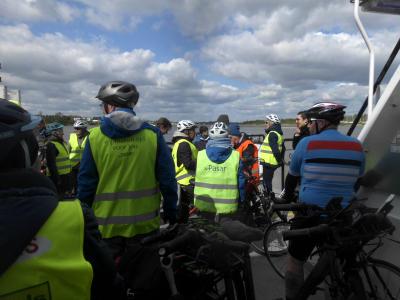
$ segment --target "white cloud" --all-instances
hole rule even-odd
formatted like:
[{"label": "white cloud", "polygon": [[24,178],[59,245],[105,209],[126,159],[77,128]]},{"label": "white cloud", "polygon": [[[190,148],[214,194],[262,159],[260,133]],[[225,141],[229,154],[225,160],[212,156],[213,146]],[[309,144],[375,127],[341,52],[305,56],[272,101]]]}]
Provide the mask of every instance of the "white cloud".
[{"label": "white cloud", "polygon": [[[290,116],[320,100],[329,99],[348,104],[348,112],[355,113],[367,93],[368,53],[352,19],[352,7],[350,3],[314,0],[282,0],[222,0],[218,1],[206,0],[143,1],[131,0],[18,1],[2,0],[0,4],[0,16],[10,24],[21,22],[72,22],[78,19],[108,31],[134,30],[145,24],[146,18],[152,16],[153,30],[162,30],[171,17],[178,30],[187,37],[192,38],[200,45],[201,49],[181,49],[187,54],[162,61],[156,61],[161,55],[152,49],[130,49],[124,52],[116,46],[111,46],[101,37],[94,40],[70,39],[66,34],[51,32],[36,36],[27,25],[0,26],[0,55],[4,68],[3,78],[12,86],[22,88],[27,107],[37,111],[91,114],[99,114],[94,97],[100,84],[108,80],[120,79],[134,82],[138,86],[141,96],[138,109],[144,116],[154,119],[163,114],[172,119],[191,118],[198,120],[211,120],[221,113],[230,113],[232,120],[240,120],[262,118],[267,112],[276,113],[282,116]],[[369,14],[361,14],[377,52],[377,70],[379,70],[398,37],[399,26],[398,17]],[[182,47],[177,40],[176,48]],[[204,80],[208,76],[214,80]],[[222,78],[222,83],[214,78]],[[112,40],[111,45],[119,44]]]},{"label": "white cloud", "polygon": [[6,84],[13,88],[19,88],[23,91],[22,95],[24,106],[34,112],[54,113],[60,111],[66,114],[99,115],[100,111],[97,105],[98,101],[94,98],[100,85],[110,80],[126,80],[136,84],[141,95],[138,107],[139,112],[145,117],[155,119],[164,113],[173,119],[181,118],[188,114],[195,115],[195,119],[207,119],[212,103],[225,103],[237,99],[245,93],[234,87],[199,79],[190,62],[182,58],[178,58],[165,62],[160,63],[154,61],[154,54],[151,50],[140,49],[124,52],[108,47],[98,40],[91,43],[70,39],[59,33],[37,36],[32,33],[27,25],[18,26],[0,26],[0,57],[4,58],[3,71],[3,78]]},{"label": "white cloud", "polygon": [[79,16],[79,12],[77,8],[71,6],[64,2],[51,0],[42,0],[38,1],[28,0],[17,1],[11,0],[2,0],[0,3],[0,16],[3,20],[18,21],[22,21],[24,22],[31,21],[35,22],[40,21],[56,21],[69,22]]},{"label": "white cloud", "polygon": [[[368,69],[368,52],[361,37],[357,34],[339,33],[308,32],[295,38],[289,38],[283,37],[278,39],[276,35],[271,37],[262,29],[257,31],[244,31],[237,33],[220,35],[210,40],[202,50],[204,57],[210,60],[214,70],[224,76],[253,83],[272,82],[288,86],[307,86],[311,84],[316,84],[320,81],[353,81],[366,84],[368,77],[366,73]],[[395,33],[384,30],[375,33],[372,37],[373,44],[376,51],[376,58],[378,69],[382,66],[389,54],[397,37]]]}]

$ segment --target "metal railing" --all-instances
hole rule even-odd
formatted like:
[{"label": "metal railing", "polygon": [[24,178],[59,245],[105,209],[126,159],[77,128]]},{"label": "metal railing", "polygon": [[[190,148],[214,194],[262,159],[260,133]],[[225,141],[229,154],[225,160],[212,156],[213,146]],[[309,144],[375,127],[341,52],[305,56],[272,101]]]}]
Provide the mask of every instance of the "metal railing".
[{"label": "metal railing", "polygon": [[[392,51],[392,52],[383,68],[382,69],[374,85],[373,89],[374,93],[375,93],[379,85],[380,85],[392,64],[398,53],[400,49],[400,39],[399,39]],[[351,136],[354,130],[358,124],[368,105],[368,99],[369,97],[367,96],[357,115],[347,133],[347,135]]]}]

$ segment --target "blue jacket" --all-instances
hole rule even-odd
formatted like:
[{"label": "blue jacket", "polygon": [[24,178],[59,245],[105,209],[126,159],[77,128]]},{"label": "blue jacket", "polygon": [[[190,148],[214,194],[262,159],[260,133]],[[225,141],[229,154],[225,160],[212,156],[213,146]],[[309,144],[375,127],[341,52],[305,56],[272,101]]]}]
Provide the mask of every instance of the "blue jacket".
[{"label": "blue jacket", "polygon": [[[212,162],[217,163],[222,163],[226,161],[229,157],[230,156],[232,151],[236,151],[234,149],[230,148],[216,147],[212,147],[212,146],[206,148],[206,152],[207,156]],[[246,195],[245,190],[246,179],[244,174],[243,171],[243,166],[244,168],[242,161],[240,161],[238,175],[238,184],[240,199],[240,203],[244,203]]]},{"label": "blue jacket", "polygon": [[344,135],[334,129],[327,129],[316,135],[312,135],[304,138],[300,141],[292,155],[289,170],[289,174],[293,176],[301,176],[301,183],[299,197],[300,201],[305,203],[314,204],[324,207],[334,197],[343,197],[342,205],[346,206],[354,196],[354,186],[358,178],[363,174],[365,165],[365,156],[360,142],[355,138]]},{"label": "blue jacket", "polygon": [[[170,221],[174,221],[176,217],[176,204],[178,199],[177,192],[177,185],[175,177],[175,172],[171,154],[159,129],[145,122],[140,121],[133,110],[128,108],[120,108],[108,115],[102,117],[100,127],[103,134],[113,139],[128,137],[144,129],[149,129],[157,133],[157,155],[155,169],[156,178],[159,184],[160,190],[163,197],[163,207],[165,215]],[[78,177],[78,198],[82,201],[87,203],[91,206],[93,202],[99,180],[99,176],[91,150],[90,140],[87,140],[81,161],[80,170]]]}]

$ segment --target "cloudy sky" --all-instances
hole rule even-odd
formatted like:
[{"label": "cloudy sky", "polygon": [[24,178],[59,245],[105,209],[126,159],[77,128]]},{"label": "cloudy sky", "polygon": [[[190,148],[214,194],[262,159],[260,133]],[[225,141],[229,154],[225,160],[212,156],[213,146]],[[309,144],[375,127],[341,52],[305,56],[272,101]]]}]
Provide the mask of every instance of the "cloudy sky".
[{"label": "cloudy sky", "polygon": [[[346,0],[115,0],[72,0],[66,1],[44,0],[0,0],[0,61],[3,67],[0,72],[4,85],[21,89],[24,106],[33,112],[74,114],[89,116],[101,114],[95,97],[100,85],[110,80],[122,80],[134,82],[141,95],[136,112],[145,118],[154,119],[163,116],[173,119],[215,120],[220,113],[228,113],[231,119],[236,121],[260,119],[268,113],[276,113],[282,117],[292,117],[297,112],[321,100],[333,100],[348,105],[348,113],[356,113],[367,93],[368,71],[368,52],[352,18],[353,5]],[[400,16],[362,13],[361,16],[372,39],[377,55],[377,74],[400,36]]]}]

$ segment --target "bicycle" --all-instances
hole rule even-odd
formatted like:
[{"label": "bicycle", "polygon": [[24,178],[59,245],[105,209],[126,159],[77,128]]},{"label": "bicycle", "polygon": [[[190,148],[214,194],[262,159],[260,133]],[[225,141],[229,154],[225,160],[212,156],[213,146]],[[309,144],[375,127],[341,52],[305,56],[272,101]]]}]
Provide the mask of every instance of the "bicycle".
[{"label": "bicycle", "polygon": [[201,218],[190,218],[187,225],[175,225],[165,230],[156,236],[144,239],[143,244],[157,244],[160,262],[169,286],[170,294],[166,299],[205,299],[236,300],[240,299],[249,300],[255,299],[248,243],[230,240],[223,234],[220,225],[212,224]]},{"label": "bicycle", "polygon": [[246,195],[247,197],[243,207],[244,217],[243,223],[253,227],[258,228],[264,232],[263,238],[257,241],[251,242],[251,245],[255,252],[263,256],[267,255],[267,251],[271,255],[281,255],[285,253],[286,249],[276,247],[273,240],[271,240],[272,245],[266,241],[266,232],[273,232],[278,234],[284,230],[277,231],[276,229],[282,227],[286,229],[290,226],[288,220],[291,216],[279,209],[276,203],[282,202],[279,198],[274,198],[269,195],[264,194],[260,188],[261,183],[255,184],[250,182],[246,187]]},{"label": "bicycle", "polygon": [[[301,300],[306,299],[320,289],[319,285],[324,281],[325,286],[323,290],[327,299],[400,299],[400,269],[390,263],[372,257],[373,253],[381,246],[383,237],[388,234],[392,234],[395,229],[387,217],[393,206],[390,204],[395,195],[391,195],[378,210],[365,207],[357,203],[353,203],[336,213],[327,223],[310,228],[287,231],[282,234],[285,240],[301,239],[307,236],[318,242],[319,260],[306,279],[295,299]],[[372,249],[367,252],[363,247],[374,245]],[[327,212],[321,211],[321,215]]]},{"label": "bicycle", "polygon": [[[278,276],[284,279],[285,275],[288,250],[288,242],[283,239],[283,232],[290,230],[291,223],[291,219],[286,218],[286,219],[274,222],[268,227],[264,233],[263,241],[264,245],[264,249],[269,249],[264,253],[271,266]],[[274,212],[278,212],[282,215],[285,216],[283,212],[300,213],[304,215],[315,210],[320,210],[319,206],[312,206],[301,203],[292,203],[290,204],[274,204],[271,209]],[[318,258],[318,254],[314,253],[309,259],[305,265],[305,269],[308,270],[312,268]]]}]

